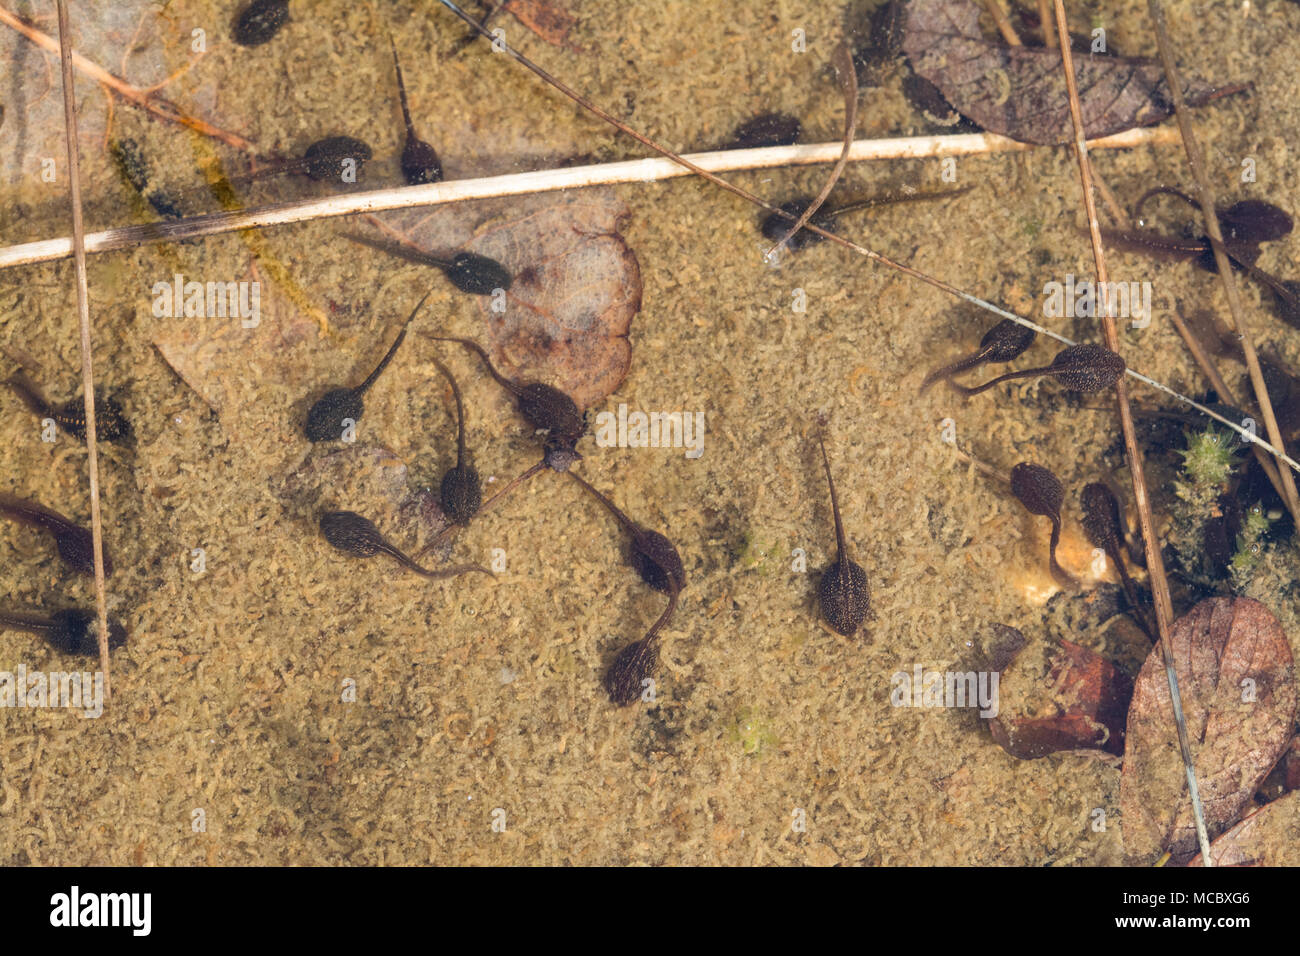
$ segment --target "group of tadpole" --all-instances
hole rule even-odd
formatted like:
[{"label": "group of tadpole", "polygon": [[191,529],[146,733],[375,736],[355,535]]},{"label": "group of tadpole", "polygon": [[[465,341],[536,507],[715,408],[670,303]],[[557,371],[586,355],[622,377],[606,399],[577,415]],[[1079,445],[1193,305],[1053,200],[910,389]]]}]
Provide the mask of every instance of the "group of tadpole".
[{"label": "group of tadpole", "polygon": [[[660,634],[673,617],[686,576],[678,551],[668,538],[631,520],[610,499],[569,469],[581,456],[575,447],[586,431],[586,418],[568,394],[541,382],[517,384],[497,372],[484,349],[472,340],[433,335],[433,340],[457,343],[480,358],[488,374],[514,397],[520,417],[543,437],[543,459],[512,481],[490,501],[483,504],[480,478],[465,456],[465,413],[458,383],[444,363],[433,360],[452,388],[458,415],[457,460],[440,481],[440,504],[450,524],[421,551],[421,555],[526,479],[544,469],[568,474],[610,511],[630,538],[630,563],[646,585],[668,597],[666,608],[644,636],[623,648],[607,671],[603,683],[613,703],[623,706],[639,699],[658,662]],[[838,552],[836,561],[822,574],[819,593],[824,618],[834,631],[853,637],[870,613],[866,573],[849,558],[833,485],[831,489]],[[468,294],[483,295],[510,288],[512,275],[496,260],[466,252],[437,257],[412,245],[345,232],[344,237],[406,260],[440,268],[455,287]],[[322,536],[336,549],[361,558],[384,553],[408,570],[433,579],[488,569],[468,563],[439,570],[428,569],[385,538],[370,519],[351,511],[330,511],[318,516]],[[385,356],[358,386],[329,389],[309,410],[303,431],[313,442],[340,439],[349,423],[354,426],[363,412],[363,396],[392,360],[424,298],[407,319]],[[332,136],[311,145],[300,160],[282,161],[262,173],[302,171],[315,180],[338,179],[348,161],[356,172],[373,155],[366,143],[348,136]],[[417,137],[412,121],[395,44],[389,38],[406,138],[399,165],[409,185],[439,181],[443,174],[435,150]],[[749,148],[788,144],[798,140],[801,130],[798,120],[779,114],[764,114],[740,126],[720,148]],[[258,0],[245,8],[236,21],[236,39],[249,46],[268,42],[287,21],[287,4],[276,0]],[[888,203],[919,201],[961,195],[970,186],[931,193],[902,192],[818,210],[810,222],[830,232],[842,215]],[[808,198],[791,200],[759,222],[760,233],[779,239],[813,201]],[[823,237],[801,230],[788,243],[794,252]]]},{"label": "group of tadpole", "polygon": [[[450,524],[425,548],[426,552],[446,533],[465,526],[522,481],[545,469],[568,474],[609,510],[631,539],[630,563],[647,585],[669,597],[664,611],[644,636],[623,649],[605,674],[604,685],[613,703],[624,706],[640,698],[657,665],[659,635],[674,614],[685,577],[682,560],[669,538],[632,521],[615,503],[569,469],[581,456],[575,447],[586,431],[586,418],[572,398],[557,388],[540,382],[516,383],[498,373],[483,348],[469,339],[431,334],[432,340],[456,343],[479,357],[490,376],[513,396],[521,418],[542,437],[543,459],[484,504],[480,477],[466,451],[466,415],[459,384],[446,364],[435,358],[435,365],[451,387],[457,414],[456,461],[444,473],[439,486],[440,505]],[[385,553],[406,569],[429,578],[447,578],[473,571],[491,573],[480,565],[464,564],[437,570],[427,569],[385,538],[370,519],[352,511],[329,511],[318,515],[321,534],[332,547],[353,556],[366,558]],[[303,432],[313,442],[339,439],[361,419],[364,409],[362,396],[389,364],[405,338],[408,326],[427,298],[427,293],[408,317],[386,355],[359,386],[330,388],[310,407]]]},{"label": "group of tadpole", "polygon": [[[49,535],[60,559],[67,568],[79,574],[94,576],[92,532],[64,515],[35,501],[0,492],[0,517]],[[0,609],[0,630],[17,630],[39,635],[63,653],[93,655],[98,653],[97,615],[94,609],[67,607],[49,613],[37,610]],[[4,382],[43,423],[48,421],[77,438],[84,440],[86,431],[84,404],[79,398],[55,406],[46,400],[42,391],[23,374],[17,373]],[[97,396],[95,404],[98,437],[107,441],[127,444],[132,441],[133,433],[117,402],[110,398]],[[115,618],[109,617],[109,647],[125,646],[127,635],[124,626]],[[113,574],[113,565],[106,545],[102,556],[105,577]]]},{"label": "group of tadpole", "polygon": [[[1009,372],[974,386],[961,385],[954,378],[986,364],[1014,362],[1035,341],[1035,331],[1019,323],[1003,319],[984,335],[974,353],[928,373],[921,385],[922,393],[940,381],[963,396],[975,396],[1006,381],[1029,377],[1050,376],[1068,391],[1087,394],[1109,390],[1127,370],[1122,357],[1101,345],[1077,344],[1060,350],[1049,365]],[[1297,308],[1298,281],[1281,279],[1255,267],[1261,242],[1279,239],[1292,231],[1290,215],[1264,200],[1242,200],[1218,212],[1229,262],[1273,293],[1276,312],[1287,323],[1300,328],[1300,312]],[[1127,564],[1140,554],[1140,542],[1129,541],[1119,499],[1106,481],[1085,484],[1080,497],[1081,525],[1088,542],[1103,553],[1116,569],[1133,620],[1153,641],[1157,638],[1153,617],[1142,601]],[[961,456],[1007,486],[1029,513],[1050,519],[1049,568],[1052,576],[1063,589],[1077,587],[1077,580],[1057,562],[1056,551],[1061,535],[1065,490],[1059,478],[1045,465],[1021,461],[1007,474],[958,450]],[[1193,260],[1206,271],[1216,271],[1211,239],[1188,228],[1184,238],[1170,237],[1145,229],[1130,231],[1103,230],[1108,241],[1137,252]],[[1277,362],[1264,362],[1266,386],[1283,434],[1294,435],[1300,422],[1300,381]],[[1151,197],[1166,193],[1199,209],[1191,198],[1176,189],[1162,186],[1146,191],[1135,205],[1134,220],[1143,225],[1142,208]],[[1190,332],[1208,351],[1229,355],[1235,340],[1221,342],[1218,349],[1198,332]],[[1244,418],[1246,412],[1219,404],[1213,391],[1203,398],[1227,417]],[[1207,551],[1220,524],[1213,517],[1206,527]],[[1158,411],[1155,415],[1182,421],[1186,416]]]}]

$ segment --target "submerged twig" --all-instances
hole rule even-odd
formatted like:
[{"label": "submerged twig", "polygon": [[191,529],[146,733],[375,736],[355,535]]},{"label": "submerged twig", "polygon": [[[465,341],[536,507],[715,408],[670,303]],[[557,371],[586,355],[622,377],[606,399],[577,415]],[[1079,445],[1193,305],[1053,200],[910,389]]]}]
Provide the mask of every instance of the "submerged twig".
[{"label": "submerged twig", "polygon": [[[1172,600],[1149,498],[1141,449],[1138,443],[1127,393],[1127,382],[1122,378],[1115,383],[1116,403],[1123,435],[1147,563],[1161,651],[1163,656],[1183,765],[1185,770],[1197,833],[1203,856],[1208,865],[1209,841],[1170,643],[1173,620]],[[1054,0],[1057,32],[1074,130],[1074,149],[1078,163],[1099,288],[1108,288],[1108,275],[1093,190],[1091,170],[1084,134],[1082,115],[1063,0]],[[1114,312],[1114,302],[1107,299],[1101,315],[1106,345],[1118,353],[1121,347]]]},{"label": "submerged twig", "polygon": [[79,160],[70,31],[66,0],[58,0],[59,41],[68,161],[73,234],[72,238],[77,292],[85,415],[85,434],[88,452],[89,485],[91,509],[93,561],[98,621],[98,645],[105,703],[111,698],[109,671],[109,628],[107,616],[102,517],[100,508],[95,406],[86,257],[84,245],[84,227],[79,179]]},{"label": "submerged twig", "polygon": [[[251,229],[364,213],[619,183],[648,183],[691,175],[698,169],[714,171],[751,170],[835,162],[842,148],[839,142],[714,151],[687,155],[687,168],[672,159],[647,158],[600,164],[365,191],[201,215],[170,222],[122,227],[86,234],[86,251],[95,253],[151,243],[172,242]],[[849,152],[849,161],[972,155],[1039,148],[992,134],[957,135],[858,140]],[[65,237],[19,244],[0,249],[0,269],[71,257],[71,240]],[[1173,143],[1177,135],[1169,129],[1140,129],[1093,141],[1092,148],[1126,148]]]},{"label": "submerged twig", "polygon": [[[1227,297],[1233,328],[1240,340],[1253,390],[1271,442],[1281,451],[1286,448],[1278,425],[1249,328],[1245,321],[1235,274],[1223,244],[1223,236],[1215,206],[1216,198],[1211,184],[1206,174],[1204,159],[1187,110],[1160,0],[1148,0],[1150,15],[1154,25],[1158,49],[1169,86],[1169,92],[1191,170],[1198,187],[1198,198],[1204,217],[1216,264]],[[1293,474],[1282,468],[1283,497],[1293,515],[1300,510],[1300,498]],[[1202,855],[1209,866],[1209,850],[1202,846]]]},{"label": "submerged twig", "polygon": [[840,77],[845,103],[845,125],[842,151],[829,176],[818,195],[777,243],[765,253],[765,259],[772,260],[812,217],[823,204],[841,176],[848,160],[856,127],[858,95],[857,76],[852,54],[847,44],[841,43],[836,49],[836,68]]},{"label": "submerged twig", "polygon": [[[255,153],[255,145],[249,140],[214,126],[199,118],[189,115],[167,100],[154,94],[153,90],[144,90],[130,84],[79,54],[74,52],[62,55],[65,61],[125,100],[167,121],[176,123],[223,142],[246,153]],[[5,8],[0,7],[0,22],[8,26],[38,46],[52,53],[59,54],[62,38],[58,40],[37,29]]]}]

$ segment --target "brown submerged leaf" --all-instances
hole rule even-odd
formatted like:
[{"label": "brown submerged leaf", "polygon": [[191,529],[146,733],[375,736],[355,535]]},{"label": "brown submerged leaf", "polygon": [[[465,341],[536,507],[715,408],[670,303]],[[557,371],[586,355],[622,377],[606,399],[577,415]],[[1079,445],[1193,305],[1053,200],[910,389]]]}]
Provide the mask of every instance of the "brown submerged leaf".
[{"label": "brown submerged leaf", "polygon": [[1098,750],[1119,756],[1124,748],[1124,715],[1132,689],[1131,681],[1115,665],[1092,650],[1063,639],[1051,644],[1029,645],[1018,652],[999,681],[999,714],[988,723],[994,740],[1011,755],[1023,759],[1036,759],[1058,751]]},{"label": "brown submerged leaf", "polygon": [[[1237,820],[1290,741],[1297,700],[1292,655],[1286,635],[1270,610],[1249,598],[1216,597],[1202,601],[1175,623],[1169,639],[1207,824],[1212,839]],[[1125,852],[1133,862],[1151,862],[1166,849],[1177,859],[1189,856],[1196,849],[1196,837],[1161,650],[1154,647],[1139,673],[1129,714],[1120,798]]]},{"label": "brown submerged leaf", "polygon": [[[512,381],[542,381],[567,393],[583,409],[598,403],[621,385],[631,364],[631,348],[628,338],[632,318],[640,310],[642,286],[638,260],[617,229],[629,210],[610,190],[586,190],[557,197],[518,197],[499,204],[476,204],[476,210],[495,211],[503,218],[491,220],[472,237],[466,234],[463,209],[451,210],[455,218],[425,211],[378,216],[423,250],[439,255],[461,249],[498,260],[514,278],[505,296],[505,312],[493,311],[493,297],[479,297],[478,305],[486,324],[493,366]],[[446,281],[431,268],[430,283]]]},{"label": "brown submerged leaf", "polygon": [[[936,86],[957,110],[986,129],[1025,143],[1054,146],[1072,141],[1073,135],[1061,56],[1055,47],[1010,47],[984,36],[979,25],[981,5],[971,0],[907,0],[903,49],[916,73]],[[1085,132],[1089,139],[1159,122],[1173,112],[1162,67],[1156,61],[1125,57],[1091,55],[1074,57]],[[1188,104],[1196,107],[1228,91],[1192,81],[1185,91]]]},{"label": "brown submerged leaf", "polygon": [[[1211,843],[1211,858],[1214,866],[1296,866],[1300,864],[1300,793],[1292,793],[1253,811]],[[1187,864],[1191,866],[1203,866],[1202,857],[1199,853]]]}]

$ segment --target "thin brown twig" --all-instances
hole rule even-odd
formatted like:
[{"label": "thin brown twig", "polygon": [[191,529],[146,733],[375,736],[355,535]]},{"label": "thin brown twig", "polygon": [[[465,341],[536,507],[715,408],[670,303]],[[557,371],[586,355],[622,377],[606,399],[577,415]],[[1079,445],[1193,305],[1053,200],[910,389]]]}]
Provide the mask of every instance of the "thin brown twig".
[{"label": "thin brown twig", "polygon": [[[1227,298],[1234,332],[1239,336],[1255,396],[1271,443],[1278,449],[1285,450],[1285,444],[1278,425],[1249,328],[1245,321],[1236,275],[1223,245],[1223,238],[1216,209],[1216,197],[1205,170],[1204,158],[1187,109],[1160,0],[1148,0],[1149,11],[1154,25],[1159,54],[1163,65],[1171,98],[1190,167],[1198,188],[1198,194],[1217,267]],[[1294,478],[1288,469],[1280,468],[1284,492],[1283,497],[1293,515],[1300,510],[1300,498]]]},{"label": "thin brown twig", "polygon": [[[147,90],[143,90],[125,81],[79,54],[72,51],[70,61],[73,66],[126,101],[155,115],[164,120],[186,126],[202,134],[219,140],[250,155],[255,152],[256,146],[249,140],[214,126],[201,119],[188,114],[166,99],[157,95],[155,91],[182,71]],[[60,41],[39,30],[5,8],[0,7],[0,22],[10,27],[38,46],[56,55],[60,54]]]},{"label": "thin brown twig", "polygon": [[1043,34],[1043,38],[1044,46],[1050,47],[1053,41],[1052,36],[1052,31],[1053,19],[1050,7],[1051,0],[1038,0],[1038,9],[1040,21],[1040,28]]},{"label": "thin brown twig", "polygon": [[841,176],[847,163],[856,127],[858,99],[858,83],[852,54],[846,42],[837,46],[835,54],[835,67],[840,77],[845,101],[845,124],[842,151],[826,182],[814,200],[804,211],[795,223],[765,255],[769,261],[782,250],[790,240],[812,217],[823,204]]},{"label": "thin brown twig", "polygon": [[997,0],[984,0],[984,4],[994,21],[999,31],[1008,45],[1013,46],[1021,46],[1022,42],[1012,26],[1008,18]]},{"label": "thin brown twig", "polygon": [[84,227],[79,179],[79,150],[76,121],[74,80],[72,66],[70,30],[66,0],[58,0],[59,43],[68,158],[74,258],[77,292],[87,448],[91,509],[93,561],[98,621],[98,645],[105,703],[110,700],[109,651],[103,545],[103,531],[100,504],[93,372],[86,257],[84,245]]},{"label": "thin brown twig", "polygon": [[[1209,842],[1181,699],[1169,638],[1173,624],[1173,610],[1169,586],[1146,484],[1142,452],[1137,440],[1125,379],[1121,377],[1115,384],[1116,400],[1143,540],[1162,654],[1169,686],[1176,728],[1191,800],[1198,840],[1208,866]],[[1078,91],[1063,0],[1054,0],[1058,39],[1066,82],[1074,134],[1073,146],[1078,163],[1099,288],[1108,288],[1108,275],[1097,214]],[[1114,314],[1115,303],[1107,296],[1101,313],[1106,346],[1119,354],[1121,346]]]}]

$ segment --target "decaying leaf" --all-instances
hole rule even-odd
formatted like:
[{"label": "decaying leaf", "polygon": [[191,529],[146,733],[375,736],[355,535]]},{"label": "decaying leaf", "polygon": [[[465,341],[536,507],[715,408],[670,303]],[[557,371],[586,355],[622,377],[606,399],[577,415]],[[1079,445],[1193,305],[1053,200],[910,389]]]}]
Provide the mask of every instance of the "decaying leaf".
[{"label": "decaying leaf", "polygon": [[[1207,826],[1212,838],[1234,823],[1248,806],[1259,785],[1284,752],[1291,738],[1297,698],[1291,649],[1277,618],[1259,602],[1245,598],[1220,597],[1203,600],[1173,625],[1170,642]],[[1193,853],[1197,842],[1161,649],[1156,645],[1141,669],[1129,713],[1121,789],[1124,846],[1129,859],[1148,863],[1167,849],[1177,860]]]},{"label": "decaying leaf", "polygon": [[1020,649],[1000,678],[998,699],[999,713],[988,723],[995,741],[1011,755],[1023,759],[1035,759],[1055,752],[1094,749],[1117,755],[1124,751],[1124,716],[1133,684],[1121,670],[1096,652],[1062,639],[1054,643],[1036,642]]},{"label": "decaying leaf", "polygon": [[[1060,52],[1053,47],[1009,46],[984,36],[979,27],[980,5],[972,0],[908,0],[905,12],[903,50],[916,73],[936,86],[957,110],[986,129],[1025,143],[1059,146],[1074,139]],[[1076,55],[1074,59],[1085,132],[1090,139],[1157,122],[1173,113],[1161,64],[1154,61],[1128,57]],[[1198,106],[1228,91],[1191,81],[1184,92],[1189,105]]]},{"label": "decaying leaf", "polygon": [[565,4],[552,0],[506,0],[500,6],[519,20],[526,27],[551,46],[566,48],[575,52],[579,49],[569,42],[569,35],[577,23],[577,18],[569,8],[572,4]]},{"label": "decaying leaf", "polygon": [[517,198],[500,203],[475,205],[484,226],[470,234],[464,210],[391,214],[380,218],[423,250],[436,254],[462,249],[499,260],[514,277],[503,303],[489,296],[477,297],[486,325],[486,340],[495,367],[511,379],[541,381],[567,392],[581,408],[593,406],[614,391],[626,376],[631,361],[629,326],[641,303],[641,280],[638,259],[617,230],[628,209],[610,190],[588,190],[563,195]]},{"label": "decaying leaf", "polygon": [[[1300,793],[1291,793],[1252,812],[1211,843],[1210,855],[1214,866],[1300,866]],[[1202,866],[1202,855],[1198,854],[1187,865]]]}]

